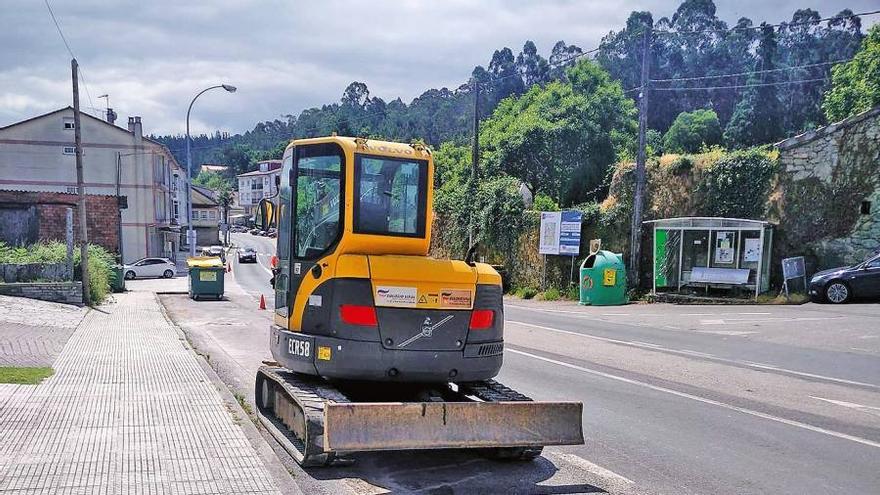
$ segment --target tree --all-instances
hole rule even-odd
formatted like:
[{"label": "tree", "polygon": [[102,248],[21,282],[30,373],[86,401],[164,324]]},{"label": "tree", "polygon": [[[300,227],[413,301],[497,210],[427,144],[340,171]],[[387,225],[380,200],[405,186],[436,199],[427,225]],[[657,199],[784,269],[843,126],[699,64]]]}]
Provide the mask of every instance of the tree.
[{"label": "tree", "polygon": [[435,170],[434,175],[434,186],[438,189],[447,183],[452,183],[463,184],[465,179],[470,173],[472,158],[471,148],[463,145],[458,145],[452,142],[448,141],[442,144],[433,154]]},{"label": "tree", "polygon": [[533,194],[542,193],[565,205],[581,202],[601,184],[608,166],[616,160],[622,137],[636,132],[635,109],[632,101],[625,97],[619,83],[612,81],[606,72],[593,62],[582,60],[567,71],[568,82],[554,81],[544,87],[534,86],[520,98],[510,98],[503,101],[483,126],[480,137],[484,152],[485,173],[490,175],[503,173],[517,178],[525,184]]},{"label": "tree", "polygon": [[834,122],[870,109],[880,104],[880,25],[875,25],[869,31],[868,36],[864,39],[860,50],[850,62],[836,65],[832,70],[832,87],[825,95],[822,107],[828,120]]},{"label": "tree", "polygon": [[783,131],[781,116],[783,112],[777,94],[777,77],[775,72],[765,72],[775,68],[775,60],[777,45],[773,27],[763,22],[761,30],[761,39],[757,49],[758,59],[754,71],[761,71],[749,77],[747,88],[724,132],[724,139],[730,147],[742,148],[774,142],[782,137]]},{"label": "tree", "polygon": [[218,172],[203,170],[193,179],[193,183],[196,185],[202,186],[215,191],[226,190],[232,189],[231,188],[230,180],[226,178]]},{"label": "tree", "polygon": [[549,65],[546,59],[537,53],[537,46],[530,40],[525,43],[522,51],[517,57],[516,64],[524,82],[526,89],[535,84],[542,84],[548,80],[549,72]]},{"label": "tree", "polygon": [[663,148],[666,152],[677,153],[696,153],[701,147],[715,145],[721,143],[722,133],[718,117],[713,110],[704,109],[679,114],[663,138]]}]

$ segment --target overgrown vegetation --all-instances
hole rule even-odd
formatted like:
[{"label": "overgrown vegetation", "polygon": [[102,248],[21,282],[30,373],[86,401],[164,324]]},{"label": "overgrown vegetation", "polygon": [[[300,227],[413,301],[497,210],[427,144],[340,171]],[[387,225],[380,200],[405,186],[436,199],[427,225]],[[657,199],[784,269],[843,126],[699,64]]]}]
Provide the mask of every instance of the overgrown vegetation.
[{"label": "overgrown vegetation", "polygon": [[[0,242],[0,264],[51,263],[61,263],[67,261],[67,252],[65,243],[52,241],[21,247],[13,247]],[[114,256],[104,248],[98,245],[90,244],[88,249],[89,263],[89,293],[92,303],[97,304],[103,301],[110,292],[110,279],[112,268],[115,264]],[[78,247],[74,251],[74,277],[81,277],[81,253]]]},{"label": "overgrown vegetation", "polygon": [[45,379],[53,375],[55,371],[50,367],[0,367],[0,383],[18,384],[27,385],[35,385],[40,383]]},{"label": "overgrown vegetation", "polygon": [[863,41],[859,53],[849,62],[835,66],[832,70],[832,87],[825,95],[823,106],[828,121],[837,121],[870,109],[880,104],[880,25],[875,25],[870,30],[868,35]]}]

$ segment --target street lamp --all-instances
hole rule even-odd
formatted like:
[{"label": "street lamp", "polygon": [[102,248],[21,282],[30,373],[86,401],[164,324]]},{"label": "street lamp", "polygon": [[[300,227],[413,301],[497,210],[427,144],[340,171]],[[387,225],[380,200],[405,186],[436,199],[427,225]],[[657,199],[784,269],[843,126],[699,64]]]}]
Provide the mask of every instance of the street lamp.
[{"label": "street lamp", "polygon": [[187,240],[190,250],[190,257],[195,256],[195,233],[193,229],[192,208],[191,170],[192,166],[190,126],[190,114],[193,106],[198,97],[210,90],[221,88],[233,94],[237,89],[236,87],[228,84],[221,84],[206,88],[195,95],[189,105],[186,117],[186,133],[187,183],[187,209],[188,221]]}]

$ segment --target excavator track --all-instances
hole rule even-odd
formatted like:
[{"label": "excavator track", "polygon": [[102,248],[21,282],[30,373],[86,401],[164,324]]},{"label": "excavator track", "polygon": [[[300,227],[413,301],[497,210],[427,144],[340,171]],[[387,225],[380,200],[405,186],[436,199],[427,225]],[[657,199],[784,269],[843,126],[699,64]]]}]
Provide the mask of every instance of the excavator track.
[{"label": "excavator track", "polygon": [[[340,451],[409,449],[416,448],[475,448],[488,458],[508,460],[530,460],[539,456],[544,448],[530,436],[532,424],[518,431],[529,431],[525,441],[497,441],[497,432],[487,435],[485,431],[468,429],[473,423],[506,425],[506,420],[517,422],[523,413],[542,422],[544,410],[541,402],[515,413],[513,403],[533,402],[530,398],[494,380],[453,384],[427,385],[417,401],[410,395],[398,402],[369,401],[354,389],[350,392],[360,397],[356,401],[323,378],[298,374],[277,366],[263,366],[258,370],[255,393],[258,415],[265,428],[297,462],[305,467],[324,466],[349,461],[338,457],[335,445],[346,445]],[[547,428],[549,443],[571,444],[583,442],[580,427],[581,406],[562,404],[554,407],[563,407],[569,422],[576,421],[577,435],[558,436],[559,428]],[[459,425],[461,435],[445,443],[455,432],[449,431]],[[439,415],[442,419],[442,428],[435,420]],[[369,430],[374,434],[361,435]]]},{"label": "excavator track", "polygon": [[345,396],[321,378],[294,373],[279,367],[263,366],[258,370],[255,388],[255,400],[260,421],[285,450],[301,465],[307,467],[331,465],[337,456],[332,452],[325,452],[323,443],[324,425],[324,409],[326,403],[345,403],[349,402]]}]

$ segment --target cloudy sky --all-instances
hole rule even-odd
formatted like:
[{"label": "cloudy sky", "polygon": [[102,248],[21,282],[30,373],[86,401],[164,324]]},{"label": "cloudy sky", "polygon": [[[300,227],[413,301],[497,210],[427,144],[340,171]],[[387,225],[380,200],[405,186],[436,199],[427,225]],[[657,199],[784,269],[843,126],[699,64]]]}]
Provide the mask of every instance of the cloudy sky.
[{"label": "cloudy sky", "polygon": [[[123,123],[129,115],[142,115],[146,133],[182,133],[188,100],[201,88],[226,81],[240,89],[233,95],[218,90],[201,97],[193,112],[192,126],[195,132],[219,129],[237,133],[252,128],[255,123],[337,100],[349,81],[365,81],[373,94],[389,101],[399,96],[408,102],[429,87],[456,87],[466,80],[474,65],[486,65],[494,50],[507,45],[517,53],[526,39],[532,39],[545,57],[557,39],[592,49],[609,30],[619,30],[632,10],[650,10],[656,19],[672,14],[680,2],[655,0],[483,0],[479,1],[451,0],[296,1],[292,0],[152,0],[146,1],[48,0],[82,69],[88,92],[82,91],[83,106],[100,107],[89,112],[98,114],[105,101],[96,97],[106,93]],[[0,22],[0,127],[71,103],[69,57],[42,0],[2,0]],[[847,7],[856,12],[876,10],[879,0],[716,0],[719,17],[732,24],[741,16],[774,23],[788,20],[795,9],[809,7],[828,17]],[[862,20],[865,27],[877,21],[875,16]]]}]

